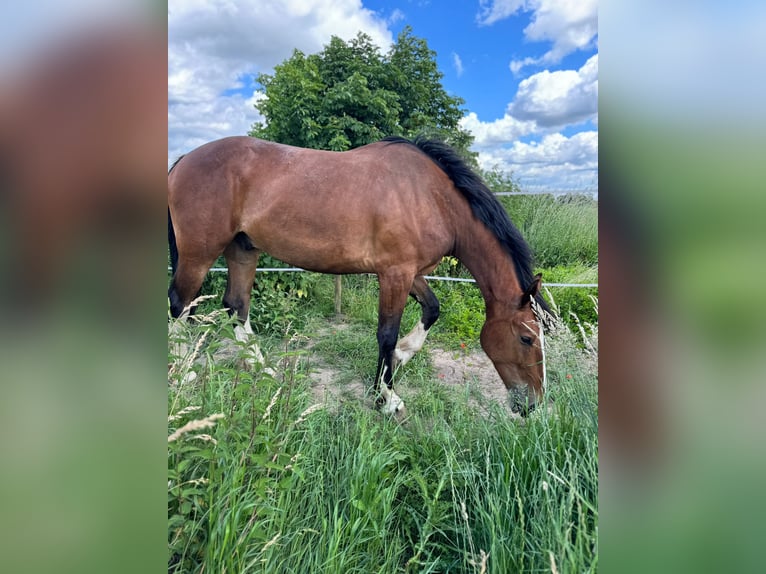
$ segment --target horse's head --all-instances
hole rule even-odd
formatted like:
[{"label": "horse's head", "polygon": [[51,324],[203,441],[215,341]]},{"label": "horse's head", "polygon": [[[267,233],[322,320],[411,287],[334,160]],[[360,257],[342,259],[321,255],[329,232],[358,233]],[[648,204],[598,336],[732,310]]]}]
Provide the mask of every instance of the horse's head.
[{"label": "horse's head", "polygon": [[538,295],[541,283],[541,276],[537,275],[532,283],[518,300],[509,305],[496,308],[484,325],[481,334],[481,346],[492,361],[502,380],[511,395],[512,410],[526,416],[543,398],[545,373],[543,352],[542,327],[533,308],[534,298]]}]

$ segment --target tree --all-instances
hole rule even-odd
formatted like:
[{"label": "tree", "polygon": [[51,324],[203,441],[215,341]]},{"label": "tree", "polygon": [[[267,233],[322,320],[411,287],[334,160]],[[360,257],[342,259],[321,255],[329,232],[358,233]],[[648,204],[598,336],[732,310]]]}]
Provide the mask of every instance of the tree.
[{"label": "tree", "polygon": [[473,137],[459,126],[464,99],[448,95],[441,83],[443,75],[438,69],[433,51],[429,49],[425,40],[413,36],[409,26],[399,34],[396,42],[385,56],[369,36],[361,32],[348,43],[334,36],[321,53],[307,56],[297,49],[290,58],[276,67],[273,74],[260,74],[257,78],[266,96],[255,105],[267,122],[253,125],[250,135],[264,139],[305,147],[343,151],[373,142],[389,135],[413,136],[422,133],[439,136],[463,151],[467,158],[473,156],[467,151]]}]

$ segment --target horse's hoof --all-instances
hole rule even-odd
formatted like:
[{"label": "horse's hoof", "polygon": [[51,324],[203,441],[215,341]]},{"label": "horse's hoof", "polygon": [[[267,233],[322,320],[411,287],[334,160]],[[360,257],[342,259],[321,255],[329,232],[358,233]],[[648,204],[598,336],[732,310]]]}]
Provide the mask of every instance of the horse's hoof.
[{"label": "horse's hoof", "polygon": [[398,421],[406,417],[406,409],[403,401],[392,389],[385,389],[375,398],[375,409],[382,411],[384,414],[393,415]]}]

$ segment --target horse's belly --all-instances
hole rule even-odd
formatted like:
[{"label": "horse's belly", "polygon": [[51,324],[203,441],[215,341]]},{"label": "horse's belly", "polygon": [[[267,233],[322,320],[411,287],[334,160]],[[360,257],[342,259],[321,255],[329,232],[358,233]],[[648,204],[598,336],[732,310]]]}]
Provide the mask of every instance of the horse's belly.
[{"label": "horse's belly", "polygon": [[328,273],[355,273],[376,272],[379,257],[375,256],[374,249],[365,246],[363,241],[344,241],[342,237],[333,240],[314,236],[304,236],[299,233],[291,234],[263,235],[257,234],[252,239],[255,246],[273,257],[291,265],[314,271]]}]

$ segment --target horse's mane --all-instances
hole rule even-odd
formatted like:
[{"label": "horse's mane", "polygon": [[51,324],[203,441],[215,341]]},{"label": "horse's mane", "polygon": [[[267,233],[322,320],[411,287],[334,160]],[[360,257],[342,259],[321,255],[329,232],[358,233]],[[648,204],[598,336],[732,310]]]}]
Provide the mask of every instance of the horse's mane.
[{"label": "horse's mane", "polygon": [[[531,250],[519,231],[511,221],[503,207],[479,176],[474,172],[454,149],[443,142],[432,140],[419,136],[412,140],[395,136],[384,138],[383,142],[411,144],[426,155],[449,176],[455,186],[466,198],[474,215],[495,235],[503,248],[513,260],[521,286],[524,290],[534,281],[533,266],[533,258]],[[542,297],[538,295],[537,301],[547,312],[551,311]]]}]

